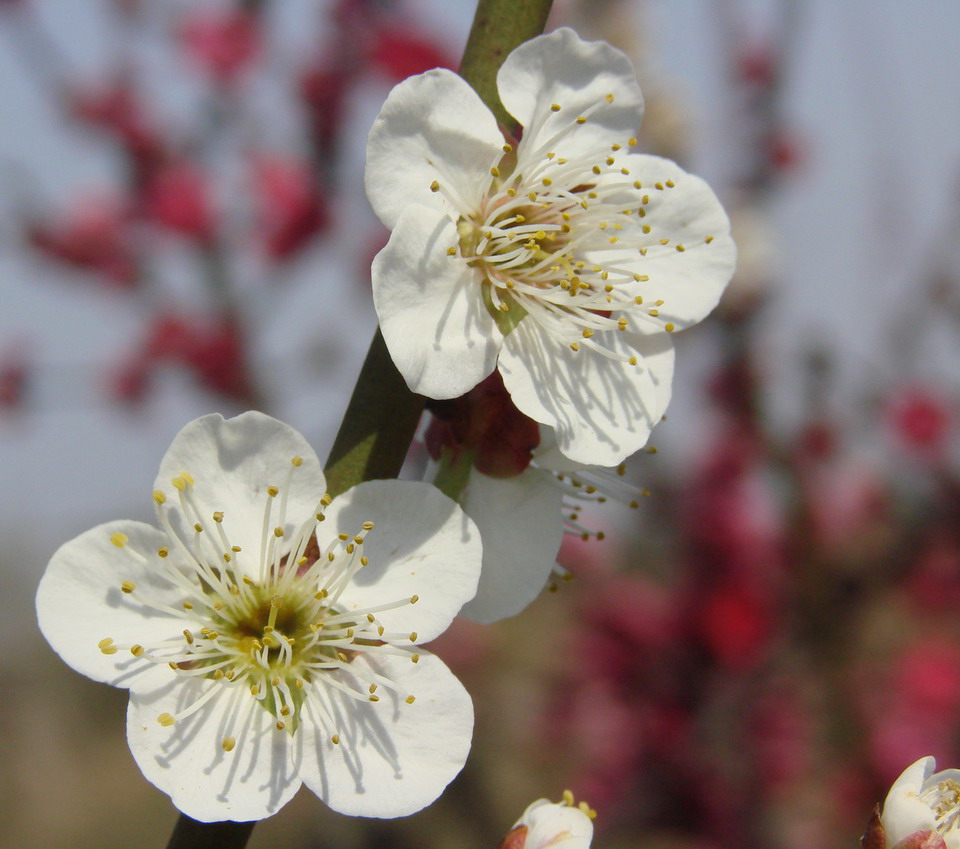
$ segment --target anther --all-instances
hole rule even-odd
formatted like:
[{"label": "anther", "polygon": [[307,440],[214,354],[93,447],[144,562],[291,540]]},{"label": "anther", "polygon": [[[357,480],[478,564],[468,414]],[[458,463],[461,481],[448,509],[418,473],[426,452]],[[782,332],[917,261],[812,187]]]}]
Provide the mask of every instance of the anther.
[{"label": "anther", "polygon": [[128,542],[128,538],[124,533],[116,532],[110,536],[110,541],[116,546],[121,548]]},{"label": "anther", "polygon": [[158,490],[154,490],[152,494],[153,499],[157,505],[162,505],[166,500],[166,496],[163,492]]},{"label": "anther", "polygon": [[430,190],[435,193],[440,190],[440,185],[438,181],[434,180],[430,185]]},{"label": "anther", "polygon": [[126,580],[121,583],[121,589],[123,593],[130,594],[136,589],[136,585],[133,581]]},{"label": "anther", "polygon": [[412,704],[415,702],[415,698],[412,694],[405,699],[406,704]]},{"label": "anther", "polygon": [[214,521],[218,523],[222,523],[224,515],[223,511],[217,511],[213,513],[213,517]]},{"label": "anther", "polygon": [[561,107],[559,104],[553,103],[550,108],[552,112],[556,112],[560,111]]},{"label": "anther", "polygon": [[157,720],[161,726],[168,727],[172,726],[175,722],[175,718],[171,714],[167,713],[163,713],[158,716]]},{"label": "anther", "polygon": [[226,752],[231,752],[235,748],[236,744],[236,739],[232,737],[224,737],[221,743],[222,748]]},{"label": "anther", "polygon": [[303,462],[303,458],[298,455],[291,458],[291,464],[295,467],[300,467]]},{"label": "anther", "polygon": [[272,497],[276,497],[279,493],[279,488],[273,485],[267,486],[267,492],[268,496]]}]

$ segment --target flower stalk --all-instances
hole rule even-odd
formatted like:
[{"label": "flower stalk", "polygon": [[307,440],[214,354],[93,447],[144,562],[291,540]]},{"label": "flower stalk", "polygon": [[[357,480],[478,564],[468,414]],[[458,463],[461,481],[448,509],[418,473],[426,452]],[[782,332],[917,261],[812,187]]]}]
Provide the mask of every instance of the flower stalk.
[{"label": "flower stalk", "polygon": [[[407,388],[389,354],[378,329],[373,339],[326,466],[328,492],[334,496],[365,480],[397,476],[404,460],[426,400]],[[507,127],[514,124],[500,103],[496,87],[496,73],[506,56],[520,43],[542,32],[553,0],[529,0],[519,5],[514,0],[479,0],[460,72]],[[247,844],[255,822],[201,823],[181,814],[166,849],[243,849]]]}]

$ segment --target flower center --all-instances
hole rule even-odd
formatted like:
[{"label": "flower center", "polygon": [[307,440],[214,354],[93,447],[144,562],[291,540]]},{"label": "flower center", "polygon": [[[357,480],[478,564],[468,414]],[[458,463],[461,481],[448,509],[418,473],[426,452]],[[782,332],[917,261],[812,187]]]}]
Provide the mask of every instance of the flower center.
[{"label": "flower center", "polygon": [[[631,175],[629,153],[638,142],[634,137],[601,149],[586,149],[577,143],[576,130],[615,99],[612,93],[580,115],[572,115],[559,131],[541,142],[537,125],[527,129],[517,148],[505,143],[503,160],[491,169],[491,182],[478,208],[469,208],[452,187],[456,180],[433,181],[431,190],[440,192],[457,213],[458,243],[446,250],[453,261],[463,262],[479,271],[485,304],[505,336],[527,315],[552,338],[576,351],[583,347],[634,365],[638,358],[615,348],[612,339],[599,336],[603,331],[643,330],[646,324],[671,333],[676,327],[661,311],[665,301],[649,294],[651,260],[669,253],[684,253],[688,248],[657,231],[657,213],[663,202],[662,194],[677,187],[673,178],[646,185]],[[563,106],[553,103],[548,114],[561,112]],[[714,237],[704,234],[703,244],[710,244]]]},{"label": "flower center", "polygon": [[[397,692],[396,685],[369,665],[354,663],[360,654],[402,654],[417,663],[416,633],[389,633],[376,614],[418,602],[418,595],[374,607],[347,610],[340,599],[358,570],[369,564],[362,545],[374,523],[365,521],[356,535],[340,533],[322,550],[316,532],[332,499],[325,495],[313,515],[288,538],[284,523],[289,477],[284,487],[268,486],[260,549],[255,559],[227,539],[223,512],[217,511],[205,522],[192,497],[193,477],[185,473],[172,481],[179,495],[181,516],[194,523],[194,539],[185,541],[174,529],[165,510],[166,495],[154,492],[162,523],[173,545],[150,552],[136,551],[124,534],[113,534],[112,542],[173,587],[177,604],[127,580],[119,587],[129,602],[179,619],[184,628],[159,641],[120,645],[108,636],[98,643],[104,655],[127,649],[138,660],[168,665],[177,676],[211,681],[196,700],[174,715],[165,712],[156,718],[167,727],[192,714],[225,690],[248,695],[276,718],[276,728],[295,734],[306,699],[320,687],[364,701],[378,702],[380,688]],[[319,695],[311,710],[332,722]],[[236,738],[225,736],[222,748],[232,750]],[[412,704],[414,696],[403,694],[400,699]],[[292,470],[300,465],[294,457]]]},{"label": "flower center", "polygon": [[946,835],[957,827],[960,822],[960,783],[952,779],[945,779],[925,790],[920,793],[920,797],[934,812],[937,832],[942,835]]}]

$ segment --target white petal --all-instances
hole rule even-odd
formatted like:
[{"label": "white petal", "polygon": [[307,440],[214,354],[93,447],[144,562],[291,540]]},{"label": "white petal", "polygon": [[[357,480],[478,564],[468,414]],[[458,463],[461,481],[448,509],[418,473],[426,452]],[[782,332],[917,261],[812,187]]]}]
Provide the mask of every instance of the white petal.
[{"label": "white petal", "polygon": [[[130,687],[155,679],[158,668],[170,674],[166,666],[135,658],[126,649],[105,656],[97,646],[102,639],[111,638],[119,645],[149,644],[179,634],[188,624],[174,616],[144,606],[138,599],[142,596],[176,607],[183,598],[159,567],[158,548],[169,545],[166,535],[145,523],[123,520],[100,525],[67,542],[54,554],[39,585],[36,602],[39,625],[46,639],[67,664],[86,676],[115,686]],[[129,539],[121,549],[111,541],[111,536],[120,533]],[[137,588],[133,594],[124,593],[120,586],[125,580],[133,582]],[[146,556],[146,563],[137,558],[135,552]]]},{"label": "white petal", "polygon": [[[295,793],[302,783],[294,770],[290,733],[275,729],[276,719],[252,698],[245,684],[228,687],[208,679],[181,679],[150,693],[132,693],[128,708],[127,729],[129,747],[145,777],[169,796],[180,811],[201,822],[258,820],[277,812]],[[166,728],[156,720],[162,712],[173,715],[187,707],[211,686],[221,691],[195,713]],[[226,752],[221,744],[229,736],[237,742],[232,751]]]},{"label": "white petal", "polygon": [[506,387],[517,407],[533,419],[554,428],[560,452],[574,461],[590,465],[615,466],[645,444],[654,425],[659,422],[669,402],[674,361],[672,344],[667,333],[643,335],[629,331],[608,331],[596,333],[594,339],[602,346],[627,355],[635,353],[639,361],[636,366],[608,358],[583,347],[577,352],[546,337],[535,323],[525,318],[506,338],[498,363]]},{"label": "white petal", "polygon": [[473,471],[461,503],[466,513],[477,523],[483,543],[483,568],[475,598],[464,606],[462,615],[474,621],[486,624],[517,614],[536,598],[547,582],[563,537],[562,492],[547,480],[547,474],[531,469],[513,478],[497,479]]},{"label": "white petal", "polygon": [[[632,155],[628,160],[631,176],[642,181],[642,193],[650,198],[645,218],[631,218],[636,226],[649,225],[647,254],[641,257],[635,248],[629,251],[614,250],[590,252],[585,258],[587,262],[620,268],[649,277],[637,289],[646,302],[664,301],[658,308],[660,319],[682,329],[700,321],[715,307],[733,273],[736,261],[736,249],[730,234],[729,221],[714,193],[701,178],[685,172],[670,160],[652,156]],[[666,246],[659,243],[663,238],[671,240]],[[675,184],[672,188],[667,186],[667,180]]]},{"label": "white petal", "polygon": [[[380,687],[380,702],[356,701],[328,687],[320,698],[327,715],[334,717],[334,728],[322,721],[303,723],[296,736],[302,745],[300,771],[304,783],[333,809],[344,814],[386,818],[410,815],[434,801],[461,769],[469,751],[473,722],[472,700],[457,679],[439,659],[428,653],[422,653],[418,664],[405,659],[378,655],[376,669],[400,685],[401,692],[395,695]],[[367,656],[358,656],[353,663],[368,663]],[[339,745],[330,742],[334,732],[340,736]],[[406,695],[416,696],[413,704],[405,703]],[[316,696],[310,694],[305,706]]]},{"label": "white petal", "polygon": [[492,114],[469,85],[451,70],[436,69],[410,78],[398,84],[390,93],[370,132],[367,142],[365,184],[368,197],[376,213],[387,227],[392,229],[409,203],[422,203],[440,209],[448,209],[443,194],[431,192],[430,186],[435,179],[458,194],[466,208],[457,210],[461,214],[475,210],[491,181],[490,169],[502,156],[503,137]]},{"label": "white petal", "polygon": [[589,816],[578,808],[561,804],[551,803],[544,798],[531,804],[516,825],[525,824],[529,828],[524,849],[589,849],[593,834],[593,823]]},{"label": "white petal", "polygon": [[407,600],[416,594],[419,602],[376,614],[388,630],[399,632],[417,632],[419,642],[431,640],[444,631],[463,605],[475,595],[482,560],[480,535],[476,527],[458,505],[430,484],[413,481],[379,480],[362,483],[336,498],[326,512],[327,518],[319,532],[356,534],[365,520],[376,523],[362,547],[370,563],[361,568],[341,598],[341,604],[351,610]]},{"label": "white petal", "polygon": [[[577,153],[595,151],[598,158],[609,154],[609,146],[614,143],[626,144],[627,139],[635,135],[643,114],[643,100],[632,63],[622,52],[601,41],[586,42],[569,28],[560,28],[547,35],[539,36],[519,46],[505,60],[498,73],[498,89],[504,106],[525,128],[519,152],[520,156],[534,152],[560,131],[575,124],[576,119],[598,104],[600,108],[581,125],[573,126],[569,135],[550,147],[560,155],[571,157]],[[560,105],[560,111],[551,111],[552,105]],[[607,95],[613,95],[613,103],[606,102]]]},{"label": "white petal", "polygon": [[891,847],[907,836],[918,830],[934,830],[936,825],[933,812],[929,806],[918,797],[924,782],[935,770],[935,758],[927,756],[910,765],[893,784],[884,803],[881,819],[886,835],[887,846]]},{"label": "white petal", "polygon": [[387,245],[374,259],[372,270],[374,303],[389,352],[411,390],[438,399],[457,397],[467,392],[493,371],[502,336],[483,303],[480,274],[456,257],[447,256],[447,248],[457,245],[458,237],[455,224],[443,214],[414,203],[400,217]]},{"label": "white petal", "polygon": [[[267,415],[251,411],[230,419],[214,414],[195,419],[178,433],[162,460],[154,488],[167,494],[167,502],[162,508],[183,539],[193,539],[195,516],[181,516],[177,492],[170,481],[187,471],[196,482],[188,490],[199,509],[201,523],[206,527],[203,541],[213,547],[208,554],[219,562],[221,546],[212,516],[216,510],[224,513],[222,527],[230,544],[240,546],[243,551],[233,560],[254,578],[259,575],[264,509],[269,500],[273,511],[270,528],[283,524],[289,541],[298,527],[313,515],[326,486],[320,462],[310,445],[297,430]],[[282,495],[271,499],[266,492],[269,486],[279,486]],[[285,495],[286,513],[283,523],[279,522],[279,508]],[[292,467],[291,460],[298,456],[303,459],[300,467]]]},{"label": "white petal", "polygon": [[560,451],[555,430],[547,425],[540,425],[540,442],[532,453],[534,461],[540,468],[554,472],[573,472],[591,468],[585,464],[574,461],[567,457]]}]

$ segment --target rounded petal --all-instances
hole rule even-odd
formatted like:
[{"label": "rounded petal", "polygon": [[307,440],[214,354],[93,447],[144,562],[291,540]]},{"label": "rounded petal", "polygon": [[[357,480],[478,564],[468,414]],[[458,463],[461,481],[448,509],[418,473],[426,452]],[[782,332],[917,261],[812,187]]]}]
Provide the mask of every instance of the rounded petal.
[{"label": "rounded petal", "polygon": [[468,516],[476,522],[483,544],[483,567],[475,598],[463,606],[462,615],[476,622],[487,624],[519,613],[537,597],[549,579],[563,537],[562,492],[551,484],[546,473],[530,469],[514,478],[495,479],[476,472],[472,473],[461,503]]},{"label": "rounded petal", "polygon": [[[402,81],[391,91],[371,129],[367,142],[365,184],[368,197],[376,213],[387,227],[392,229],[409,203],[419,203],[449,211],[447,196],[452,193],[457,199],[457,216],[476,210],[491,180],[490,168],[502,157],[503,137],[492,114],[476,93],[461,77],[449,70],[435,69]],[[431,185],[435,180],[445,187],[444,193],[433,193]]]},{"label": "rounded petal", "polygon": [[564,804],[551,803],[544,798],[531,804],[516,825],[525,825],[529,828],[524,849],[589,849],[593,834],[593,824],[591,818],[577,807],[571,807]]},{"label": "rounded petal", "polygon": [[[224,686],[219,680],[178,678],[166,686],[149,692],[131,693],[127,717],[128,744],[141,771],[150,782],[170,796],[174,805],[183,813],[201,822],[258,820],[277,812],[296,792],[302,784],[294,768],[290,733],[277,730],[275,717],[252,698],[246,685]],[[177,714],[201,698],[212,687],[219,691],[194,713],[165,728],[156,720],[162,713]],[[223,741],[229,737],[235,742],[231,751],[226,751]]]},{"label": "rounded petal", "polygon": [[936,761],[931,755],[918,760],[905,769],[892,786],[884,802],[881,820],[886,836],[888,846],[892,846],[910,834],[918,830],[935,828],[935,818],[930,807],[919,799],[919,794],[924,782],[934,771]]},{"label": "rounded petal", "polygon": [[[518,153],[521,163],[565,130],[570,132],[547,146],[563,157],[594,151],[598,157],[609,155],[609,146],[615,142],[624,145],[636,132],[642,118],[643,100],[632,63],[625,54],[602,41],[585,42],[570,28],[560,28],[551,33],[533,38],[511,52],[498,72],[498,88],[504,108],[524,126],[523,138]],[[581,124],[576,123],[578,117],[588,118]]]},{"label": "rounded petal", "polygon": [[[438,658],[425,652],[416,664],[405,658],[378,655],[375,670],[398,684],[399,692],[390,694],[383,686],[377,691],[382,694],[380,702],[358,701],[332,688],[317,686],[303,706],[311,721],[304,721],[296,736],[301,746],[299,771],[304,783],[333,809],[343,814],[387,818],[410,815],[434,801],[461,769],[469,752],[473,723],[473,707],[469,696],[458,680]],[[354,664],[371,662],[365,654],[354,659]],[[366,691],[365,677],[356,681],[356,688]],[[416,697],[412,704],[405,701],[409,695]],[[340,743],[331,742],[335,733]]]},{"label": "rounded petal", "polygon": [[505,386],[517,407],[533,419],[554,429],[560,451],[571,460],[589,465],[615,466],[644,445],[665,411],[670,399],[674,360],[672,341],[667,333],[645,335],[631,331],[603,331],[593,337],[599,344],[624,356],[635,354],[639,361],[635,366],[609,358],[584,347],[575,352],[547,337],[532,320],[524,319],[505,339],[498,364]]},{"label": "rounded petal", "polygon": [[379,480],[362,483],[334,499],[318,532],[357,534],[365,520],[376,523],[363,542],[364,553],[369,559],[369,564],[358,571],[339,601],[350,611],[408,600],[415,595],[419,597],[415,604],[404,604],[377,614],[386,629],[397,632],[417,632],[417,643],[431,640],[444,631],[466,602],[474,596],[480,574],[482,557],[480,535],[476,527],[458,505],[430,484],[414,481]]},{"label": "rounded petal", "polygon": [[502,336],[483,303],[480,275],[458,258],[447,255],[447,248],[458,245],[456,225],[447,217],[425,206],[413,204],[400,218],[387,245],[374,259],[372,270],[374,303],[388,351],[411,390],[437,400],[462,396],[493,371]]},{"label": "rounded petal", "polygon": [[[263,533],[264,510],[269,501],[272,513],[269,527],[284,526],[288,540],[303,522],[312,517],[327,487],[318,457],[303,436],[293,428],[267,415],[252,410],[228,420],[214,413],[188,423],[176,436],[161,462],[154,488],[166,494],[168,500],[160,507],[182,539],[193,539],[193,524],[200,522],[208,533],[202,539],[217,548],[209,554],[219,561],[221,542],[212,517],[217,510],[223,513],[222,528],[230,544],[242,548],[233,560],[250,575],[258,576]],[[178,493],[171,481],[187,472],[195,482],[185,491],[191,503],[186,516],[182,513]],[[280,489],[279,497],[271,498],[267,491],[273,485]],[[282,522],[279,513],[284,504],[285,512]],[[293,458],[300,458],[300,465],[293,465]]]},{"label": "rounded petal", "polygon": [[[658,307],[660,322],[671,322],[679,329],[695,324],[707,316],[717,304],[734,271],[736,260],[736,249],[730,234],[729,220],[714,193],[703,179],[685,172],[670,160],[652,156],[632,155],[628,159],[631,176],[639,179],[643,186],[642,192],[648,199],[645,217],[631,219],[636,229],[645,224],[651,230],[642,236],[647,243],[646,254],[641,256],[635,249],[598,251],[587,254],[586,261],[624,269],[648,278],[635,289],[647,302],[663,301]],[[669,244],[662,245],[660,239],[669,239]]]},{"label": "rounded petal", "polygon": [[[89,678],[116,686],[129,687],[155,682],[158,670],[169,677],[169,668],[132,656],[128,649],[136,644],[147,645],[178,634],[185,628],[183,620],[142,604],[139,600],[140,590],[155,602],[178,605],[182,597],[174,584],[164,577],[164,570],[158,568],[157,548],[170,545],[166,535],[145,523],[123,520],[97,526],[61,546],[52,558],[38,588],[36,606],[40,629],[49,643],[68,665]],[[112,654],[104,654],[97,645],[108,637],[121,649]],[[131,582],[137,589],[130,594],[122,590],[123,582]],[[172,553],[163,565],[168,566],[177,554]]]}]

